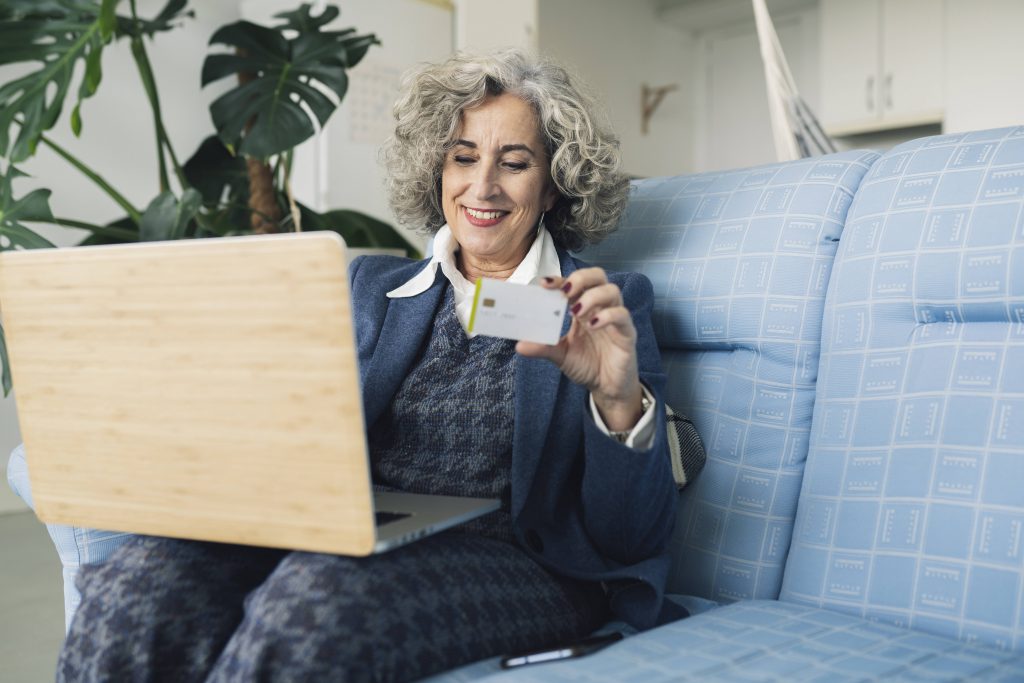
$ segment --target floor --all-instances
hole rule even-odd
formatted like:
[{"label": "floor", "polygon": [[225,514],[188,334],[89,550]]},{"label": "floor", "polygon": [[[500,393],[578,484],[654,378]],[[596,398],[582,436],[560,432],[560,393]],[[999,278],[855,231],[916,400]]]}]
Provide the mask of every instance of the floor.
[{"label": "floor", "polygon": [[31,512],[0,514],[0,585],[0,679],[7,683],[34,683],[54,680],[55,663],[64,635],[62,584],[60,564],[54,548],[44,527]]}]

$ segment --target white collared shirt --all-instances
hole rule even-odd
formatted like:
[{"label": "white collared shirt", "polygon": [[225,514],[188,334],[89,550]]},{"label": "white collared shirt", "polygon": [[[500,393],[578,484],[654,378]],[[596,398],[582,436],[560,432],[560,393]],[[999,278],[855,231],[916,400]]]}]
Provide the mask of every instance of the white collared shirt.
[{"label": "white collared shirt", "polygon": [[[387,293],[387,298],[402,298],[415,296],[423,293],[433,284],[438,266],[452,285],[456,314],[464,332],[467,327],[471,311],[475,285],[464,277],[457,267],[456,255],[459,245],[454,239],[448,225],[443,225],[433,239],[433,254],[428,264],[412,278],[397,288]],[[561,277],[561,271],[559,259],[552,237],[546,228],[541,227],[529,251],[506,281],[515,283],[535,284],[545,277]],[[648,389],[642,385],[643,391],[651,406],[644,414],[631,432],[626,442],[627,446],[642,450],[653,446],[655,421],[654,417],[655,399]],[[591,394],[590,407],[596,424],[606,434],[610,432],[600,415]],[[466,332],[470,338],[476,335]]]}]

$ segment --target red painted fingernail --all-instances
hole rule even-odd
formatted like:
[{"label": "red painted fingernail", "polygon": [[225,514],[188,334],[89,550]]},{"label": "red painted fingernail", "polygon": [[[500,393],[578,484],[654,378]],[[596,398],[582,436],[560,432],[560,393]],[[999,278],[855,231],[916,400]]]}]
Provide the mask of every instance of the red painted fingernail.
[{"label": "red painted fingernail", "polygon": [[572,284],[567,282],[563,285],[561,289],[565,292],[567,293],[571,290],[572,286]]},{"label": "red painted fingernail", "polygon": [[581,309],[582,308],[582,304],[580,303],[576,303],[571,309],[572,314],[574,315],[578,313]]},{"label": "red painted fingernail", "polygon": [[554,278],[552,277],[543,277],[543,282],[547,284],[550,284],[554,282]]},{"label": "red painted fingernail", "polygon": [[596,326],[596,325],[599,321],[599,320],[596,316],[589,321],[590,326]]}]

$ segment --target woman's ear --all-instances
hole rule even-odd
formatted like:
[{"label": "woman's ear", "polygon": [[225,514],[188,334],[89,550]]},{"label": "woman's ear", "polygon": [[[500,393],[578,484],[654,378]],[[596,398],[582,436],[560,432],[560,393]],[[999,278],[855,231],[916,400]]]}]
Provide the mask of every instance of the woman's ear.
[{"label": "woman's ear", "polygon": [[553,209],[559,197],[559,193],[553,181],[548,184],[548,185],[545,191],[543,201],[543,211],[548,212]]}]

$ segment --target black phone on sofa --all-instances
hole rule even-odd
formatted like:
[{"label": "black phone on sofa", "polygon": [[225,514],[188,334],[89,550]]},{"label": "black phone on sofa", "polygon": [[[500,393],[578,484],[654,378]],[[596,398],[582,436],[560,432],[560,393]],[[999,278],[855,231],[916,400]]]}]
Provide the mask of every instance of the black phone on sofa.
[{"label": "black phone on sofa", "polygon": [[569,644],[562,646],[514,654],[502,658],[500,664],[503,669],[513,668],[530,664],[542,663],[583,656],[594,652],[623,639],[623,634],[617,631],[612,633],[594,636]]}]

